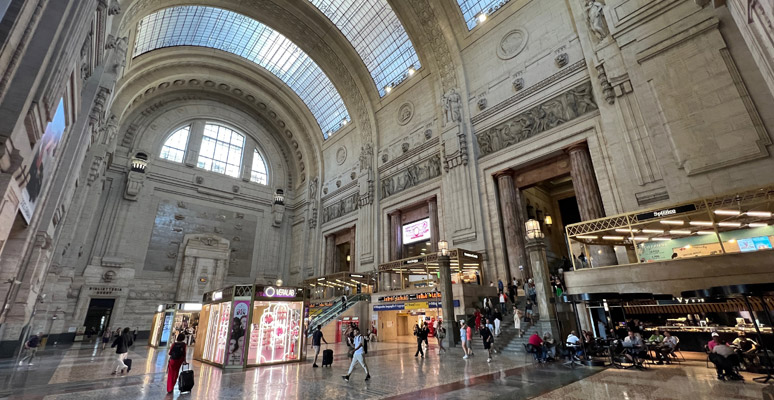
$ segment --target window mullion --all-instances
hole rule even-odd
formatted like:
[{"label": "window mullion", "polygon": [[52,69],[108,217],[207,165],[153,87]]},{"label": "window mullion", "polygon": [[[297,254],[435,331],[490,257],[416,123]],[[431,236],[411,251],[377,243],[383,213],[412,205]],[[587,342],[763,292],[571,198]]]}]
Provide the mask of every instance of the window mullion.
[{"label": "window mullion", "polygon": [[249,182],[251,179],[252,165],[253,161],[254,149],[256,148],[256,144],[254,140],[249,135],[245,135],[244,146],[243,144],[242,155],[243,153],[241,168],[241,176],[243,181]]},{"label": "window mullion", "polygon": [[202,138],[205,125],[204,121],[199,120],[192,123],[191,128],[188,149],[185,160],[186,167],[196,167],[200,150],[202,142]]}]

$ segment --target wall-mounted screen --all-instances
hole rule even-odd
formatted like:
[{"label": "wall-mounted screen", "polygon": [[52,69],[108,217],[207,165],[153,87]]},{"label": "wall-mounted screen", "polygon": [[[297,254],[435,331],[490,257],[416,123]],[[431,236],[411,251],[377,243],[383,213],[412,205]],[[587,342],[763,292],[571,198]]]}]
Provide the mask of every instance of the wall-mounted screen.
[{"label": "wall-mounted screen", "polygon": [[420,241],[431,239],[430,221],[429,217],[421,220],[410,223],[403,226],[402,231],[403,244],[408,244]]}]

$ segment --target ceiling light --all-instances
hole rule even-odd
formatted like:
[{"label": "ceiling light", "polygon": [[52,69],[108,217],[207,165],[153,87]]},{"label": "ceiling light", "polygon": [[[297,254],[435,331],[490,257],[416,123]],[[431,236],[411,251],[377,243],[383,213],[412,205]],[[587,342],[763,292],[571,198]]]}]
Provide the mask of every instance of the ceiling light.
[{"label": "ceiling light", "polygon": [[487,18],[487,16],[486,14],[482,12],[477,17],[478,22],[481,23],[485,22]]},{"label": "ceiling light", "polygon": [[664,233],[664,230],[652,229],[643,229],[642,232],[645,233],[654,233],[659,234]]},{"label": "ceiling light", "polygon": [[651,240],[656,241],[667,241],[672,240],[671,238],[657,237],[656,238],[652,238]]},{"label": "ceiling light", "polygon": [[690,235],[692,232],[688,230],[671,230],[670,229],[669,234],[678,235]]},{"label": "ceiling light", "polygon": [[623,233],[635,232],[635,233],[639,231],[638,229],[628,229],[624,228],[622,229],[618,228],[620,229],[615,229],[616,232]]},{"label": "ceiling light", "polygon": [[690,221],[690,225],[699,226],[713,226],[713,223],[709,221]]},{"label": "ceiling light", "polygon": [[718,226],[727,227],[740,227],[741,225],[741,223],[737,222],[720,222],[719,221]]},{"label": "ceiling light", "polygon": [[411,66],[410,66],[408,70],[408,74],[409,76],[413,76],[414,75],[416,71],[413,65]]},{"label": "ceiling light", "polygon": [[622,236],[603,236],[602,239],[607,240],[622,240],[625,238]]},{"label": "ceiling light", "polygon": [[646,241],[649,239],[646,237],[633,237],[632,239],[635,241]]},{"label": "ceiling light", "polygon": [[389,85],[385,87],[385,91],[386,93],[390,93],[392,89],[392,86]]},{"label": "ceiling light", "polygon": [[341,126],[345,126],[348,122],[348,120],[347,119],[343,119],[341,122]]},{"label": "ceiling light", "polygon": [[736,241],[736,239],[731,239],[727,242],[731,243],[735,243]]},{"label": "ceiling light", "polygon": [[765,227],[769,225],[766,223],[749,223],[748,226],[752,228]]},{"label": "ceiling light", "polygon": [[772,214],[771,212],[759,211],[749,211],[745,213],[748,214],[746,215],[753,217],[758,217],[771,218]]},{"label": "ceiling light", "polygon": [[715,234],[715,232],[713,231],[697,231],[696,233],[700,235],[708,235]]},{"label": "ceiling light", "polygon": [[583,235],[582,235],[574,237],[577,239],[587,239],[594,240],[598,239],[598,236],[593,236]]},{"label": "ceiling light", "polygon": [[662,224],[673,225],[684,225],[684,221],[680,220],[664,220],[659,222]]},{"label": "ceiling light", "polygon": [[722,215],[735,216],[740,214],[740,211],[730,210],[715,210],[714,213],[718,215]]}]

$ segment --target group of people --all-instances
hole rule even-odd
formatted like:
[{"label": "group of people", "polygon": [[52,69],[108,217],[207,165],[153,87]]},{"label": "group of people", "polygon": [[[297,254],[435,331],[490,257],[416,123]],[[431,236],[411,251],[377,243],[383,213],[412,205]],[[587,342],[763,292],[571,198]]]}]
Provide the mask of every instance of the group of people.
[{"label": "group of people", "polygon": [[744,331],[740,331],[735,339],[730,343],[722,340],[718,331],[711,334],[712,339],[708,343],[706,347],[709,353],[708,358],[715,365],[717,376],[719,380],[743,380],[742,376],[736,371],[737,368],[744,369],[759,362],[758,356],[759,344],[752,339],[747,337]]}]

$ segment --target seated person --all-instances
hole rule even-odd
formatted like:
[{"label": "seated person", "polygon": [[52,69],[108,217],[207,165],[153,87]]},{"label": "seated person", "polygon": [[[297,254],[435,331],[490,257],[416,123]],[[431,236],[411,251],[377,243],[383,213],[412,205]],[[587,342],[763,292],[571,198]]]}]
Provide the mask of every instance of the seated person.
[{"label": "seated person", "polygon": [[741,360],[747,365],[755,363],[756,355],[758,348],[758,344],[753,340],[747,337],[746,336],[745,332],[741,331],[736,339],[731,344],[736,347],[736,352],[741,356]]},{"label": "seated person", "polygon": [[642,362],[638,359],[643,359],[646,355],[645,346],[641,337],[632,330],[629,330],[626,338],[624,339],[623,346],[625,350],[625,357],[631,362],[635,365],[640,366]]},{"label": "seated person", "polygon": [[679,342],[679,338],[672,336],[670,332],[664,330],[664,338],[657,348],[656,351],[656,355],[659,360],[657,364],[662,365],[664,360],[668,361],[668,356],[672,353]]},{"label": "seated person", "polygon": [[716,344],[721,343],[726,343],[720,341],[719,334],[716,332],[712,332],[711,337],[712,337],[710,341],[708,342],[707,347],[711,353],[713,349]]},{"label": "seated person", "polygon": [[573,330],[568,336],[566,342],[567,346],[571,348],[571,349],[575,349],[575,354],[573,357],[577,360],[579,360],[579,356],[583,353],[580,339],[577,335],[576,331]]},{"label": "seated person", "polygon": [[660,334],[659,333],[658,331],[654,331],[652,335],[649,337],[647,341],[653,343],[662,343],[664,340],[664,336]]},{"label": "seated person", "polygon": [[551,360],[555,359],[556,355],[556,342],[553,338],[550,332],[545,332],[543,338],[543,344],[545,348],[546,352],[547,358]]},{"label": "seated person", "polygon": [[528,340],[529,344],[533,347],[535,351],[534,355],[537,360],[541,362],[545,361],[546,353],[545,349],[543,346],[543,341],[539,335],[537,331],[531,335]]},{"label": "seated person", "polygon": [[727,379],[732,380],[744,380],[739,374],[734,371],[734,366],[739,364],[739,358],[732,348],[720,340],[719,336],[714,336],[713,339],[715,342],[708,359],[715,365],[719,380],[723,380]]}]

